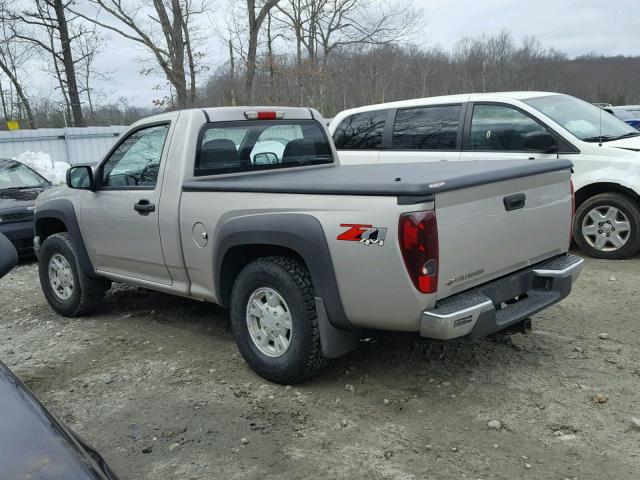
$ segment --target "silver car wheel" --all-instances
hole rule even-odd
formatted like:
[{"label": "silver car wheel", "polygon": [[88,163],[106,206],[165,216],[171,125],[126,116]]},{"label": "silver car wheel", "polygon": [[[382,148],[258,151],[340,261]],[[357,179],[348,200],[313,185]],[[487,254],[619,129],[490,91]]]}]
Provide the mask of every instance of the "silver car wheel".
[{"label": "silver car wheel", "polygon": [[287,351],[291,343],[293,330],[291,314],[288,306],[283,297],[277,291],[263,286],[252,293],[247,304],[246,313],[246,320],[250,337],[257,348],[264,354],[270,357],[280,357]]},{"label": "silver car wheel", "polygon": [[75,286],[75,283],[72,270],[70,264],[64,256],[58,253],[56,253],[50,257],[48,264],[48,273],[50,284],[55,295],[62,300],[68,300],[73,294]]},{"label": "silver car wheel", "polygon": [[629,239],[631,231],[630,221],[624,212],[618,208],[606,205],[596,207],[589,211],[585,216],[583,220],[581,229],[583,237],[589,245],[597,250],[607,252],[618,250],[624,246]]}]

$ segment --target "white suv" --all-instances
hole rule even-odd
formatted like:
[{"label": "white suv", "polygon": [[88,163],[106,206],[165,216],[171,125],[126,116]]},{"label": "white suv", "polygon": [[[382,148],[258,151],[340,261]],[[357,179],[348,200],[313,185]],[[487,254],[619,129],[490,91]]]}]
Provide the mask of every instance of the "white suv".
[{"label": "white suv", "polygon": [[573,160],[575,173],[573,179],[576,195],[576,212],[573,233],[579,247],[593,257],[612,259],[626,258],[640,250],[640,132],[600,108],[571,96],[545,92],[503,92],[486,94],[470,94],[410,100],[363,107],[340,112],[331,122],[330,128],[342,164],[412,162],[451,160],[543,159],[560,157]]}]

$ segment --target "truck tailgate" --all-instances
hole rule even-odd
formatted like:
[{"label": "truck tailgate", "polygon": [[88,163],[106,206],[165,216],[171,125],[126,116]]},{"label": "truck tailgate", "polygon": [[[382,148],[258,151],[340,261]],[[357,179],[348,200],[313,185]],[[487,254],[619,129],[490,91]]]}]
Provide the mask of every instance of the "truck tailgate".
[{"label": "truck tailgate", "polygon": [[570,187],[570,170],[564,170],[539,174],[475,186],[460,190],[438,193],[435,199],[440,259],[437,298],[441,299],[521,269],[567,251],[569,242],[572,202]]}]

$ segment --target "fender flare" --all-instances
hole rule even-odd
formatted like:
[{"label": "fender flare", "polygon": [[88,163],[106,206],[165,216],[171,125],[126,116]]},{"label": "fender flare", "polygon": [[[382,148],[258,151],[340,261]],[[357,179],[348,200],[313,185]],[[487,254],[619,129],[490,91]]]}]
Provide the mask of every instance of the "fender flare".
[{"label": "fender flare", "polygon": [[340,296],[332,261],[324,230],[316,218],[307,214],[290,213],[292,214],[262,214],[237,217],[228,220],[220,227],[215,236],[214,249],[214,283],[218,300],[224,302],[221,289],[222,269],[225,258],[230,249],[240,246],[255,245],[266,245],[287,248],[297,253],[306,264],[310,272],[316,291],[316,305],[323,353],[331,359],[348,352],[357,346],[359,337],[347,319]]},{"label": "fender flare", "polygon": [[76,250],[79,265],[81,269],[88,277],[98,279],[88,253],[80,230],[74,206],[70,200],[60,198],[48,201],[37,208],[34,217],[34,227],[35,235],[41,237],[42,229],[42,221],[48,219],[55,219],[60,221],[64,224]]}]

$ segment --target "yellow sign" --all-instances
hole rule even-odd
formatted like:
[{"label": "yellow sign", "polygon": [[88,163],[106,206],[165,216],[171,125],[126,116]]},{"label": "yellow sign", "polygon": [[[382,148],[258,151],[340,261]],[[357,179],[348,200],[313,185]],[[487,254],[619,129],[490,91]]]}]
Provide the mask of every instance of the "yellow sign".
[{"label": "yellow sign", "polygon": [[19,122],[14,120],[11,120],[7,121],[7,128],[10,130],[18,130],[20,127]]}]

